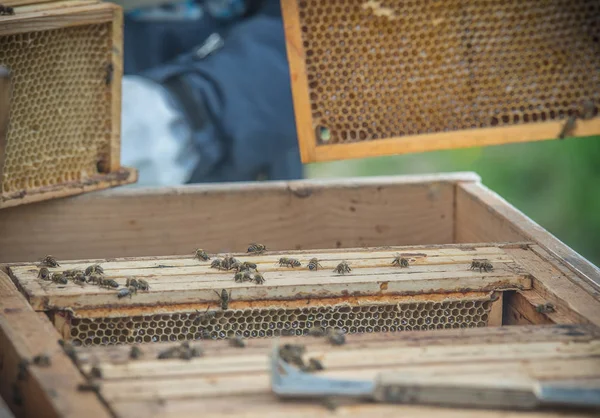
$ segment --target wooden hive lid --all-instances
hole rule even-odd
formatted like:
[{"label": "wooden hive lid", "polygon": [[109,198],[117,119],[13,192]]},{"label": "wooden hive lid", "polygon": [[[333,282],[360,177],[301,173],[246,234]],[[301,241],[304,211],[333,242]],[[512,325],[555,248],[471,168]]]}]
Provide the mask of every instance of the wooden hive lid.
[{"label": "wooden hive lid", "polygon": [[600,135],[598,108],[600,101],[600,27],[597,23],[600,3],[563,0],[553,2],[477,1],[390,2],[351,0],[330,3],[322,0],[281,0],[299,143],[303,163],[540,140],[558,138],[563,130],[566,137]]}]

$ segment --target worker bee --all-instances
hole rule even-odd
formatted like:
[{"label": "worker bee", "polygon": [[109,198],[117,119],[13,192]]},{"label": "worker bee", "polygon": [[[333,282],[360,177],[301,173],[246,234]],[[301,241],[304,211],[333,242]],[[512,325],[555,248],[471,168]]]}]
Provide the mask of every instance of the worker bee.
[{"label": "worker bee", "polygon": [[292,268],[301,266],[301,263],[296,259],[283,257],[279,259],[278,263],[280,267],[290,267]]},{"label": "worker bee", "polygon": [[198,316],[198,320],[202,321],[204,320],[208,320],[208,321],[216,317],[217,312],[215,311],[209,311],[210,306],[209,307],[208,305],[206,310],[207,311],[201,312],[197,310],[195,311],[199,314]]},{"label": "worker bee", "polygon": [[68,284],[68,279],[61,273],[55,272],[57,273],[52,273],[51,277],[51,281],[58,284],[62,284],[64,285]]},{"label": "worker bee", "polygon": [[107,63],[106,66],[106,68],[105,83],[107,86],[111,84],[114,76],[114,67],[113,63]]},{"label": "worker bee", "polygon": [[74,283],[81,285],[82,285],[86,282],[86,278],[83,272],[82,271],[78,271],[71,279]]},{"label": "worker bee", "polygon": [[279,348],[279,357],[288,364],[292,364],[302,368],[305,366],[303,356],[306,350],[305,346],[297,344],[285,344]]},{"label": "worker bee", "polygon": [[195,258],[196,258],[201,261],[207,261],[211,259],[209,255],[202,249],[197,249],[195,252]]},{"label": "worker bee", "polygon": [[235,282],[240,283],[253,280],[252,273],[249,271],[240,271],[235,274],[234,278]]},{"label": "worker bee", "polygon": [[222,260],[220,259],[214,259],[211,263],[210,268],[221,269],[222,267]]},{"label": "worker bee", "polygon": [[325,334],[325,330],[321,327],[314,327],[309,329],[307,335],[314,337],[323,337]]},{"label": "worker bee", "polygon": [[581,115],[580,118],[584,120],[586,120],[590,119],[594,117],[595,110],[595,106],[593,101],[588,99],[583,102]]},{"label": "worker bee", "polygon": [[341,345],[345,344],[345,336],[342,330],[331,328],[329,328],[326,333],[328,341],[333,345]]},{"label": "worker bee", "polygon": [[393,265],[404,268],[409,267],[409,261],[405,258],[401,257],[401,255],[400,254],[396,254],[396,256],[393,261],[392,264]]},{"label": "worker bee", "polygon": [[570,115],[567,120],[563,126],[559,134],[559,139],[563,139],[571,135],[572,134],[577,122],[577,117],[574,115]]},{"label": "worker bee", "polygon": [[137,293],[137,288],[133,286],[128,286],[130,287],[126,287],[119,290],[117,294],[118,298],[121,299],[128,296],[131,298],[133,294]]},{"label": "worker bee", "polygon": [[100,388],[99,384],[95,382],[84,382],[86,383],[82,383],[78,384],[77,389],[78,391],[89,392],[89,391],[94,392],[99,392]]},{"label": "worker bee", "polygon": [[7,15],[14,15],[15,13],[13,7],[8,6],[0,5],[0,16]]},{"label": "worker bee", "polygon": [[61,265],[57,262],[56,258],[50,255],[47,255],[42,259],[40,263],[44,266],[51,267],[58,267]]},{"label": "worker bee", "polygon": [[138,359],[142,357],[143,353],[141,349],[137,346],[132,346],[130,350],[129,357],[132,359]]},{"label": "worker bee", "polygon": [[260,273],[255,273],[253,277],[253,281],[257,284],[261,285],[264,284],[265,280],[264,276]]},{"label": "worker bee", "polygon": [[133,287],[137,288],[138,287],[138,283],[137,279],[133,278],[127,278],[126,281],[126,287]]},{"label": "worker bee", "polygon": [[102,370],[99,366],[95,365],[90,370],[89,374],[89,378],[94,379],[101,379],[103,378],[103,374]]},{"label": "worker bee", "polygon": [[230,270],[234,269],[234,265],[238,265],[239,261],[233,257],[228,255],[224,257],[221,263],[221,266],[226,270]]},{"label": "worker bee", "polygon": [[229,344],[233,347],[239,348],[243,348],[246,347],[246,343],[242,337],[240,336],[234,336],[229,339]]},{"label": "worker bee", "polygon": [[145,280],[141,279],[138,279],[138,284],[137,288],[140,290],[147,291],[150,289],[149,283]]},{"label": "worker bee", "polygon": [[486,259],[474,259],[471,264],[470,269],[470,270],[474,270],[479,269],[480,273],[481,272],[483,271],[488,272],[493,270],[493,265]]},{"label": "worker bee", "polygon": [[85,273],[86,276],[89,276],[93,274],[102,275],[104,274],[104,270],[103,269],[100,265],[96,264],[92,265],[91,265],[86,268]]},{"label": "worker bee", "polygon": [[40,354],[36,356],[32,359],[32,363],[37,366],[40,367],[48,367],[52,364],[51,363],[50,357],[46,354]]},{"label": "worker bee", "polygon": [[43,280],[47,280],[46,281],[50,280],[50,271],[45,267],[41,267],[39,271],[37,277]]},{"label": "worker bee", "polygon": [[71,269],[63,271],[63,275],[68,278],[71,278],[75,277],[78,273],[84,274],[83,270],[77,269]]},{"label": "worker bee", "polygon": [[321,361],[315,358],[310,358],[308,362],[308,364],[303,366],[302,369],[305,372],[311,372],[323,370],[325,369]]},{"label": "worker bee", "polygon": [[307,265],[309,270],[314,271],[318,270],[318,268],[322,268],[317,258],[312,258]]},{"label": "worker bee", "polygon": [[229,306],[229,304],[231,297],[231,292],[228,293],[226,289],[222,289],[221,293],[215,291],[219,297],[221,304],[221,309],[223,310],[227,310]]},{"label": "worker bee", "polygon": [[256,243],[252,243],[248,246],[247,253],[260,254],[264,253],[267,249],[267,247],[265,245]]},{"label": "worker bee", "polygon": [[113,288],[117,288],[120,286],[119,285],[115,280],[111,279],[107,279],[101,278],[98,284],[99,284],[100,287]]},{"label": "worker bee", "polygon": [[551,313],[555,312],[555,308],[553,304],[549,302],[548,303],[540,304],[539,303],[536,307],[536,312],[544,314]]},{"label": "worker bee", "polygon": [[339,274],[343,274],[350,273],[352,270],[346,261],[343,261],[339,263],[333,271]]},{"label": "worker bee", "polygon": [[96,274],[92,274],[88,276],[87,275],[86,282],[89,283],[94,284],[98,284],[98,286],[103,279],[100,275]]},{"label": "worker bee", "polygon": [[241,268],[247,270],[257,270],[257,264],[250,262],[246,261],[241,264]]}]

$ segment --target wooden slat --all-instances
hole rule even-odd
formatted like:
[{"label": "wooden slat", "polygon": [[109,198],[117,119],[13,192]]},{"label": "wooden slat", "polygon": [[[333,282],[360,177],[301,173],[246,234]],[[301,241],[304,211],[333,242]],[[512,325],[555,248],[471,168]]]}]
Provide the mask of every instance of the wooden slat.
[{"label": "wooden slat", "polygon": [[[56,332],[51,323],[41,317],[32,309],[7,276],[0,270],[0,355],[2,359],[0,386],[0,393],[20,417],[109,417],[110,415],[95,394],[77,392],[77,385],[84,382],[82,375],[58,345]],[[18,381],[18,365],[23,359],[30,360],[36,355],[47,353],[51,360],[51,365],[47,367],[29,366],[24,379]],[[20,400],[19,405],[14,402]]]},{"label": "wooden slat", "polygon": [[[421,252],[409,247],[398,247],[391,250],[356,249],[345,252],[314,252],[309,255],[301,254],[303,261],[315,256],[322,260],[323,269],[314,271],[276,267],[275,263],[280,255],[266,255],[246,257],[258,263],[267,283],[260,286],[250,283],[234,283],[232,272],[216,272],[208,267],[210,262],[199,262],[190,258],[186,260],[162,258],[158,260],[148,260],[145,266],[138,261],[119,260],[102,264],[106,274],[124,285],[127,276],[144,277],[150,284],[150,291],[140,292],[132,298],[117,299],[115,290],[102,289],[94,285],[79,286],[71,283],[63,287],[37,278],[38,269],[34,265],[10,266],[9,272],[26,294],[34,309],[65,308],[75,309],[101,306],[161,305],[218,301],[217,292],[224,288],[232,292],[231,309],[242,308],[236,304],[241,301],[256,302],[262,300],[272,301],[310,297],[314,299],[350,296],[389,295],[464,292],[479,292],[506,289],[526,289],[530,287],[530,279],[525,269],[521,268],[499,247],[484,247],[483,252],[475,248],[463,247],[434,250],[425,249]],[[494,264],[493,272],[483,273],[469,269],[472,259],[489,258]],[[420,261],[409,268],[398,268],[390,265],[396,253],[404,254],[413,261]],[[341,260],[345,260],[354,268],[350,274],[338,275],[332,271]],[[59,269],[85,268],[87,264],[63,262]],[[183,267],[153,268],[158,263],[169,266],[179,263]],[[285,253],[290,257],[301,257],[293,252]]]},{"label": "wooden slat", "polygon": [[[513,327],[365,335],[348,335],[346,345],[339,347],[330,346],[322,339],[309,338],[282,338],[281,343],[290,342],[306,344],[307,357],[318,357],[326,367],[322,375],[353,379],[371,379],[382,371],[435,377],[470,376],[474,378],[506,378],[575,379],[592,384],[600,381],[600,364],[597,360],[600,350],[600,331],[597,327],[576,325],[558,325],[539,327]],[[175,360],[156,360],[156,354],[171,344],[154,344],[143,347],[143,358],[128,362],[129,347],[98,347],[77,349],[83,369],[88,371],[93,364],[104,372],[100,391],[115,411],[127,417],[148,416],[190,416],[194,405],[203,410],[203,416],[258,416],[284,414],[290,404],[306,414],[317,415],[327,411],[318,403],[280,402],[270,394],[267,360],[273,341],[251,340],[245,349],[232,348],[225,342],[203,342],[204,357],[189,361]],[[436,416],[469,416],[465,410],[394,406],[392,415],[409,410],[416,414],[429,412]],[[340,412],[370,417],[379,406],[364,404],[341,407]],[[511,416],[508,411],[498,415],[492,411],[477,411],[481,417]],[[519,417],[539,416],[533,413],[519,413]],[[555,416],[552,412],[540,416]]]},{"label": "wooden slat", "polygon": [[495,193],[479,183],[457,184],[456,197],[456,242],[529,241],[535,241],[552,256],[549,261],[556,262],[569,269],[574,273],[568,278],[576,282],[596,297],[600,299],[600,269],[595,266],[529,218]]},{"label": "wooden slat", "polygon": [[0,418],[14,418],[14,416],[12,412],[2,397],[0,397]]},{"label": "wooden slat", "polygon": [[121,104],[122,96],[121,91],[123,71],[123,10],[119,7],[113,7],[113,14],[111,31],[112,45],[111,61],[112,69],[111,80],[109,87],[111,98],[111,136],[108,155],[107,168],[109,172],[115,172],[119,171],[121,164],[120,153],[121,155]]},{"label": "wooden slat", "polygon": [[12,76],[9,69],[0,65],[0,187],[3,183],[3,176],[6,157],[6,149],[7,135],[9,124],[10,103],[12,88]]},{"label": "wooden slat", "polygon": [[273,249],[332,248],[391,245],[445,244],[453,241],[453,213],[454,183],[465,181],[477,181],[478,177],[468,172],[448,175],[385,177],[376,178],[206,185],[194,185],[171,188],[133,190],[115,190],[0,211],[0,263],[34,260],[48,253],[63,259],[80,259],[177,254],[188,254],[199,246],[214,252],[241,250],[250,242],[259,241]]}]

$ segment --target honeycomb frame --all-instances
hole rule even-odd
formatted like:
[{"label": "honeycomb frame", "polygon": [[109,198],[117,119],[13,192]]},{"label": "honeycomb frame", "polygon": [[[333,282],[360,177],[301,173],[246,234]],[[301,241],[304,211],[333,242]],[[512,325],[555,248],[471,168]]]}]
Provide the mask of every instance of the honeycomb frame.
[{"label": "honeycomb frame", "polygon": [[424,330],[485,327],[489,324],[500,326],[491,319],[494,304],[499,303],[496,309],[501,311],[501,298],[498,293],[478,294],[474,293],[455,297],[441,298],[437,295],[421,295],[417,300],[410,297],[398,297],[393,303],[389,300],[384,301],[368,300],[349,303],[288,307],[275,304],[253,308],[210,311],[176,311],[128,315],[124,312],[105,316],[80,316],[77,311],[54,311],[54,324],[64,339],[70,341],[76,346],[120,345],[126,344],[226,339],[235,336],[246,338],[272,338],[282,336],[299,336],[308,335],[311,328],[339,329],[348,334],[354,334]]},{"label": "honeycomb frame", "polygon": [[[596,0],[541,2],[495,1],[402,2],[349,0],[281,0],[282,7],[298,137],[303,163],[551,139],[557,138],[571,116],[577,117],[574,127],[567,132],[567,137],[600,135],[598,111],[600,100],[600,27],[593,16],[600,14],[600,2]],[[584,103],[591,100],[594,109],[585,111]],[[503,26],[502,19],[512,24]]]},{"label": "honeycomb frame", "polygon": [[111,4],[91,2],[60,2],[15,8],[15,16],[0,16],[0,64],[10,69],[12,81],[8,130],[0,140],[0,208],[82,193],[135,182],[137,178],[136,170],[120,167],[120,140],[122,56],[122,12],[120,7]]}]

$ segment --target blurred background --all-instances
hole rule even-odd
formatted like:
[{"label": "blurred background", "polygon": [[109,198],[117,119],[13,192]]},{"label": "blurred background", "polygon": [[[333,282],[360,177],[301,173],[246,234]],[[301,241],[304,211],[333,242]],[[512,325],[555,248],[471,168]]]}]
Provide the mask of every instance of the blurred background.
[{"label": "blurred background", "polygon": [[532,143],[305,165],[301,165],[298,150],[282,19],[278,0],[129,0],[116,2],[126,6],[123,93],[122,164],[140,169],[139,186],[163,186],[187,183],[271,180],[433,173],[456,171],[475,171],[482,177],[483,183],[596,265],[600,263],[600,137],[545,141]]}]

